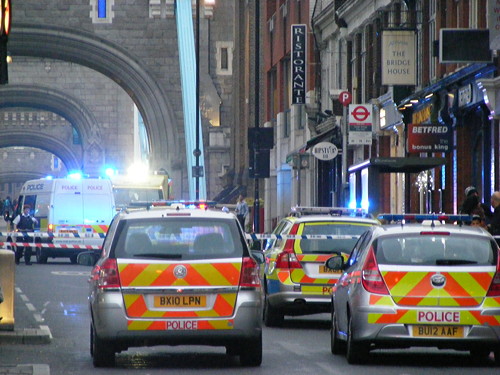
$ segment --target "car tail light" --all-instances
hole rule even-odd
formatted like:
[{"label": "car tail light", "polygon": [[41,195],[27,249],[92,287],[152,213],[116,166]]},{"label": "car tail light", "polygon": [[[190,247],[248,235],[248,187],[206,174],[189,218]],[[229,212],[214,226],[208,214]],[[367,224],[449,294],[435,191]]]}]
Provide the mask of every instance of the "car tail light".
[{"label": "car tail light", "polygon": [[376,261],[374,252],[372,246],[370,249],[362,270],[362,284],[365,289],[370,293],[383,294],[389,294],[386,286],[378,268],[378,265]]},{"label": "car tail light", "polygon": [[96,281],[98,287],[102,289],[113,288],[120,288],[120,283],[118,269],[116,259],[108,258],[100,265],[95,266],[92,272],[92,279]]},{"label": "car tail light", "polygon": [[[294,247],[295,239],[287,239],[284,248],[282,252],[277,255],[276,264],[276,268],[286,269],[297,268],[303,268],[298,260],[294,251]],[[297,232],[298,226],[294,225],[291,229],[289,234],[294,236]]]},{"label": "car tail light", "polygon": [[498,249],[497,252],[497,263],[496,272],[493,278],[489,289],[487,295],[489,297],[496,297],[500,296],[500,252]]},{"label": "car tail light", "polygon": [[249,287],[260,287],[259,268],[256,262],[252,258],[248,257],[243,258],[240,280],[240,286]]}]

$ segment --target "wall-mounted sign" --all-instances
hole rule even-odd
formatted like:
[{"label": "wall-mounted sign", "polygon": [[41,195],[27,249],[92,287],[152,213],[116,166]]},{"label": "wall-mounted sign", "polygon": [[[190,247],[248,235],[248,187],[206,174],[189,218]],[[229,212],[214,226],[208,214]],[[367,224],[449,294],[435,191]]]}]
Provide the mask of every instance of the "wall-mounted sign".
[{"label": "wall-mounted sign", "polygon": [[369,104],[349,104],[348,129],[348,141],[349,145],[372,145],[373,112],[373,105]]},{"label": "wall-mounted sign", "polygon": [[333,144],[329,142],[321,142],[317,144],[312,148],[312,153],[317,159],[322,160],[331,160],[335,158],[338,154],[338,150],[336,146]]},{"label": "wall-mounted sign", "polygon": [[305,104],[306,94],[306,68],[307,46],[306,44],[307,40],[307,26],[304,24],[297,24],[295,25],[291,25],[291,43],[292,47],[291,56],[291,80],[292,84],[291,95],[291,104]]},{"label": "wall-mounted sign", "polygon": [[384,30],[382,36],[382,85],[417,85],[416,65],[417,61],[416,52],[416,33],[413,31],[397,30]]},{"label": "wall-mounted sign", "polygon": [[450,152],[452,149],[452,127],[442,124],[409,124],[408,129],[408,152],[411,153],[434,152]]}]

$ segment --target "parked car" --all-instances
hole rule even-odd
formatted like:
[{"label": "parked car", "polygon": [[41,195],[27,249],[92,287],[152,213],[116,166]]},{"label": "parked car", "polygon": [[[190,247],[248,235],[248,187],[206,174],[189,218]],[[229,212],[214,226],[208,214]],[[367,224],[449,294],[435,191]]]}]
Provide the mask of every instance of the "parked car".
[{"label": "parked car", "polygon": [[261,276],[263,280],[265,297],[264,302],[263,320],[266,326],[279,326],[283,323],[285,315],[301,315],[318,313],[330,311],[330,296],[332,289],[340,274],[326,267],[324,262],[335,253],[341,254],[347,259],[359,236],[379,222],[363,211],[343,208],[303,207],[295,207],[290,215],[282,220],[273,231],[274,238],[267,240],[264,251],[266,263]]},{"label": "parked car", "polygon": [[[467,350],[478,360],[486,358],[494,351],[496,362],[500,362],[500,266],[499,249],[493,237],[484,229],[463,224],[470,217],[462,215],[383,215],[380,219],[402,221],[398,224],[371,227],[359,240],[347,262],[339,254],[326,261],[330,270],[343,272],[332,293],[331,350],[333,354],[346,353],[348,363],[359,363],[367,359],[370,350],[382,348],[404,348],[419,346]],[[457,224],[442,224],[444,220],[454,220]],[[414,219],[422,219],[421,223],[407,223]]]},{"label": "parked car", "polygon": [[[250,251],[244,235],[234,214],[202,209],[189,209],[176,205],[176,209],[163,207],[118,214],[111,224],[103,245],[103,253],[91,273],[89,297],[91,320],[90,347],[94,366],[114,366],[115,354],[131,347],[159,345],[201,345],[226,346],[228,355],[239,355],[242,365],[259,366],[262,360],[261,300],[262,292],[259,276],[259,264],[264,261],[262,251]],[[80,257],[78,263],[87,264],[92,262],[92,252]]]}]

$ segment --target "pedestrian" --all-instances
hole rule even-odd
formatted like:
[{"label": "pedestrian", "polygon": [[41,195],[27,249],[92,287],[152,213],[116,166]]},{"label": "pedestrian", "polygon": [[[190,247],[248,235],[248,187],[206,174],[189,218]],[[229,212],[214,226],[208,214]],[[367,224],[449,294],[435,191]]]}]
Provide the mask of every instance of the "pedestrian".
[{"label": "pedestrian", "polygon": [[487,218],[490,218],[492,215],[490,207],[482,203],[479,194],[477,190],[474,186],[470,186],[465,189],[465,198],[459,209],[459,214],[466,214],[472,216],[476,215],[480,217],[482,221],[486,222]]},{"label": "pedestrian", "polygon": [[249,210],[248,205],[245,200],[243,195],[240,194],[237,200],[237,202],[235,212],[240,223],[243,229],[245,230],[245,223],[247,218],[249,214]]},{"label": "pedestrian", "polygon": [[500,191],[496,191],[492,194],[491,199],[491,204],[493,208],[493,213],[490,222],[487,226],[490,233],[495,236],[500,234]]},{"label": "pedestrian", "polygon": [[471,226],[476,226],[481,227],[486,229],[486,224],[484,220],[478,215],[473,215],[472,218],[471,222]]},{"label": "pedestrian", "polygon": [[[23,212],[14,218],[12,222],[16,227],[17,231],[23,232],[22,242],[26,243],[32,241],[28,233],[34,231],[34,226],[38,221],[34,217],[30,215],[30,205],[23,205]],[[16,264],[19,264],[24,250],[24,259],[26,265],[31,265],[31,259],[32,251],[31,246],[26,246],[26,248],[23,246],[16,246],[15,259]]]}]

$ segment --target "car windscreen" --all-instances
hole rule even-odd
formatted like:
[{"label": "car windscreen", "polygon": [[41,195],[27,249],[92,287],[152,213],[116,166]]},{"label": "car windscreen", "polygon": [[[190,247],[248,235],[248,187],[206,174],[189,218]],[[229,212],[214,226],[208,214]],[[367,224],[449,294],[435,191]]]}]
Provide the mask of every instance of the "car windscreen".
[{"label": "car windscreen", "polygon": [[303,224],[302,232],[298,231],[302,235],[324,235],[332,238],[310,239],[299,240],[302,253],[312,253],[317,254],[326,253],[328,254],[334,251],[338,251],[346,254],[350,254],[359,237],[372,225],[363,223],[339,222],[309,222]]},{"label": "car windscreen", "polygon": [[492,265],[496,265],[497,258],[496,251],[497,248],[494,242],[486,237],[459,235],[427,235],[416,234],[393,237],[382,237],[377,240],[374,247],[378,264],[415,265],[457,265],[461,266]]},{"label": "car windscreen", "polygon": [[120,229],[119,238],[114,245],[113,253],[116,258],[126,258],[170,260],[187,260],[241,257],[245,252],[235,220],[186,218],[178,217],[176,218],[155,218],[126,220],[124,226]]}]

